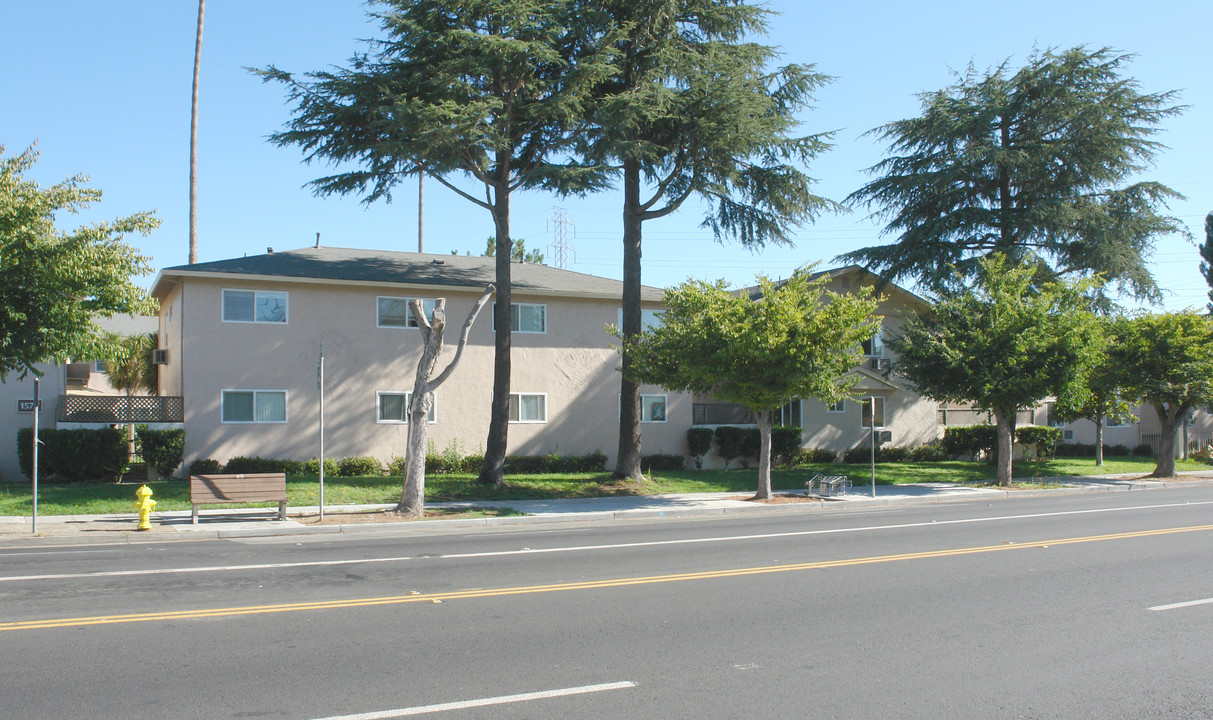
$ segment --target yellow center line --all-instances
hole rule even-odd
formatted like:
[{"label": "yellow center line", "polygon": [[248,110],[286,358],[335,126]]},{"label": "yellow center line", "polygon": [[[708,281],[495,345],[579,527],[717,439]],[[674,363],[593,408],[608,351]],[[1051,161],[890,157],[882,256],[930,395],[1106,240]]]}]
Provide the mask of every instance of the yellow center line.
[{"label": "yellow center line", "polygon": [[567,583],[458,591],[446,593],[415,594],[339,600],[243,606],[220,608],[21,621],[0,623],[0,632],[9,631],[145,622],[338,609],[494,597],[580,590],[588,590],[696,580],[704,580],[864,565],[922,559],[950,557],[1013,550],[1147,537],[1213,530],[1212,524],[1049,540],[865,557],[849,559],[651,576],[634,577]]}]

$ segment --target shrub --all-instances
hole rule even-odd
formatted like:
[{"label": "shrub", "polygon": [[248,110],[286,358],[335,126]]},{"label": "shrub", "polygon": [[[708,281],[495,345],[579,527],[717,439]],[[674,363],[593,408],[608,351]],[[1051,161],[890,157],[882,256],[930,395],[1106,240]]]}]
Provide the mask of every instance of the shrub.
[{"label": "shrub", "polygon": [[833,450],[826,448],[802,448],[797,450],[795,464],[799,465],[814,464],[822,464],[833,463],[837,461],[838,457],[837,453]]},{"label": "shrub", "polygon": [[1016,442],[1022,444],[1035,444],[1039,454],[1043,456],[1061,440],[1061,428],[1042,426],[1023,426],[1017,428],[1015,434]]},{"label": "shrub", "polygon": [[742,455],[743,445],[743,429],[732,426],[720,426],[715,429],[714,436],[718,454],[725,462],[725,468],[727,468],[731,460]]},{"label": "shrub", "polygon": [[1104,455],[1108,457],[1128,457],[1131,453],[1130,448],[1123,444],[1117,444],[1112,446],[1106,445],[1103,446]]},{"label": "shrub", "polygon": [[406,474],[406,470],[407,458],[399,455],[394,455],[386,462],[386,474],[390,476],[402,476]]},{"label": "shrub", "polygon": [[201,458],[193,460],[188,469],[188,474],[192,476],[195,475],[204,475],[221,474],[224,469],[222,464],[217,460],[210,458]]},{"label": "shrub", "polygon": [[954,426],[946,428],[941,444],[944,454],[950,459],[955,459],[967,455],[975,458],[984,452],[988,459],[993,460],[997,441],[997,427],[990,425],[973,425],[971,426]]},{"label": "shrub", "polygon": [[711,428],[694,427],[687,430],[687,436],[688,448],[691,455],[695,457],[695,464],[697,469],[702,469],[702,465],[703,457],[710,451],[713,437],[713,432]]},{"label": "shrub", "polygon": [[339,462],[338,475],[345,477],[372,476],[376,477],[383,475],[382,463],[374,457],[366,456],[354,456],[344,458]]},{"label": "shrub", "polygon": [[[302,463],[301,470],[302,474],[304,474],[318,477],[320,472],[320,462],[318,458],[312,458]],[[340,475],[340,466],[336,459],[327,456],[324,460],[324,473],[326,477],[334,477]]]},{"label": "shrub", "polygon": [[[504,463],[504,474],[582,473],[603,472],[608,458],[602,452],[596,451],[582,456],[573,455],[569,456],[552,453],[545,455],[534,455],[526,456],[518,455],[506,456]],[[482,456],[478,462],[484,462]]]},{"label": "shrub", "polygon": [[869,463],[871,459],[871,454],[870,445],[866,444],[848,449],[842,453],[842,458],[844,463],[854,464],[865,463]]},{"label": "shrub", "polygon": [[802,433],[802,428],[793,426],[782,426],[772,428],[771,439],[771,450],[773,463],[777,461],[786,464],[791,464],[797,456],[801,441]]},{"label": "shrub", "polygon": [[[224,467],[224,474],[251,474],[288,472],[293,468],[298,468],[291,461],[271,458],[237,456],[228,460]],[[326,476],[330,470],[326,463]]]},{"label": "shrub", "polygon": [[940,444],[936,442],[917,446],[909,450],[909,460],[915,462],[938,462],[945,459],[945,454]]},{"label": "shrub", "polygon": [[[44,476],[53,474],[67,481],[96,480],[117,481],[128,468],[128,457],[126,439],[124,433],[114,428],[63,430],[42,428],[38,433],[42,444],[39,454],[39,474]],[[20,428],[18,432],[18,458],[21,471],[28,476],[32,476],[32,428]]]},{"label": "shrub", "polygon": [[876,458],[878,462],[904,462],[909,459],[910,453],[909,448],[903,447],[877,447]]},{"label": "shrub", "polygon": [[760,434],[757,428],[743,428],[741,431],[741,443],[739,456],[743,462],[743,467],[748,467],[748,460],[752,458],[756,460],[760,451]]},{"label": "shrub", "polygon": [[1150,457],[1154,455],[1153,447],[1148,443],[1141,443],[1132,448],[1132,454],[1136,456],[1146,457]]},{"label": "shrub", "polygon": [[672,471],[683,470],[685,463],[685,457],[679,454],[652,454],[642,456],[641,465],[643,472],[649,472],[656,471],[660,472],[665,471]]},{"label": "shrub", "polygon": [[145,461],[154,468],[161,478],[170,478],[175,470],[182,464],[185,438],[185,431],[181,429],[155,430],[144,428],[139,428],[137,433],[141,449],[141,454]]}]

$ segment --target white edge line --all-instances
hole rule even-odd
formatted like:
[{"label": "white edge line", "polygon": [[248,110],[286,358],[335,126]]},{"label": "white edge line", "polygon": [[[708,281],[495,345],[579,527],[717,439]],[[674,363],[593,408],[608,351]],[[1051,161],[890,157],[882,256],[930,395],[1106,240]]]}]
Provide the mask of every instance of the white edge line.
[{"label": "white edge line", "polygon": [[534,692],[414,707],[319,718],[314,720],[386,720],[417,715],[536,700],[636,687],[637,683],[630,681],[618,682]]},{"label": "white edge line", "polygon": [[1207,604],[1213,604],[1213,597],[1204,599],[1182,602],[1149,607],[1148,610],[1153,611],[1162,611]]},{"label": "white edge line", "polygon": [[[464,559],[553,553],[590,551],[767,539],[802,536],[825,535],[1011,520],[1120,512],[1213,504],[1213,500],[1113,508],[1106,508],[920,522],[911,523],[729,536],[611,544],[495,551],[429,556],[429,559]],[[16,576],[0,576],[0,583],[5,582],[130,576],[292,568],[400,562],[418,559],[402,556],[382,558],[357,558],[337,560],[272,563],[240,565],[107,571]]]}]

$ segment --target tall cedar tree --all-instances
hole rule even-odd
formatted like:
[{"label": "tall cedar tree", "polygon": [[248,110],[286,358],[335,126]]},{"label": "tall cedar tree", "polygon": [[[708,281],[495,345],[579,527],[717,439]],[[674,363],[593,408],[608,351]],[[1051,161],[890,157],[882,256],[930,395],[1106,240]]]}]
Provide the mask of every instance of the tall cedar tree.
[{"label": "tall cedar tree", "polygon": [[156,306],[130,278],[152,271],[147,258],[122,240],[129,233],[147,234],[160,223],[148,212],[63,232],[54,228],[57,214],[78,212],[101,199],[101,191],[83,186],[87,179],[79,175],[45,189],[23,176],[38,159],[33,146],[17,156],[5,157],[0,145],[0,383],[12,372],[23,378],[30,372],[40,375],[37,364],[72,357],[101,359],[118,351],[95,323],[95,319],[120,313],[151,314]]},{"label": "tall cedar tree", "polygon": [[1213,318],[1188,311],[1135,317],[1123,324],[1118,343],[1110,348],[1110,361],[1121,367],[1130,381],[1129,392],[1153,406],[1159,418],[1161,431],[1157,465],[1152,477],[1171,477],[1175,475],[1176,435],[1192,408],[1213,402]]},{"label": "tall cedar tree", "polygon": [[935,291],[975,276],[980,259],[999,252],[1015,264],[1030,259],[1052,276],[1101,276],[1138,299],[1160,300],[1160,291],[1147,267],[1153,235],[1187,231],[1177,219],[1161,214],[1168,200],[1183,197],[1159,182],[1124,183],[1150,166],[1161,144],[1151,139],[1164,119],[1184,111],[1173,103],[1176,92],[1141,94],[1135,81],[1121,75],[1132,56],[1079,47],[1065,51],[1033,54],[1025,67],[1010,75],[1006,64],[980,75],[971,66],[957,83],[938,92],[921,94],[922,117],[893,122],[871,131],[889,144],[891,156],[868,171],[877,177],[847,198],[877,209],[874,215],[888,220],[884,233],[899,235],[894,244],[862,248],[840,258],[866,265],[893,280],[912,277]]},{"label": "tall cedar tree", "polygon": [[[743,0],[609,0],[589,4],[605,11],[607,24],[617,35],[614,72],[597,90],[589,129],[584,136],[583,158],[592,164],[610,164],[622,176],[624,252],[622,334],[628,341],[641,333],[641,250],[643,222],[672,214],[693,194],[708,202],[705,223],[719,240],[731,237],[754,249],[769,243],[789,243],[793,229],[838,205],[813,194],[802,166],[828,147],[829,133],[798,137],[792,135],[813,91],[829,80],[805,64],[766,69],[778,57],[772,47],[745,41],[747,36],[764,32],[770,11]],[[632,361],[625,342],[622,361],[621,402],[616,477],[641,478],[640,385],[629,379]]]},{"label": "tall cedar tree", "polygon": [[877,305],[869,287],[857,293],[837,294],[824,289],[827,277],[812,278],[806,270],[799,270],[785,281],[775,284],[760,276],[758,287],[742,293],[728,291],[723,282],[688,281],[665,292],[663,322],[626,341],[633,358],[627,372],[630,380],[655,383],[672,390],[704,394],[744,406],[754,412],[760,435],[758,499],[771,497],[771,448],[772,412],[795,399],[814,396],[829,404],[847,397],[856,379],[850,372],[860,358],[860,343],[871,338],[880,323],[873,313]]},{"label": "tall cedar tree", "polygon": [[993,412],[997,426],[997,479],[1002,486],[1011,485],[1013,439],[1018,409],[1029,408],[1048,395],[1075,397],[1072,404],[1079,405],[1095,355],[1091,352],[1096,338],[1088,299],[1083,297],[1091,283],[1053,282],[1039,283],[1040,269],[1034,265],[1014,265],[998,254],[977,263],[975,285],[971,290],[948,291],[937,298],[932,309],[909,320],[900,335],[886,342],[895,352],[894,371],[906,377],[918,393],[940,402],[974,402],[981,408]]},{"label": "tall cedar tree", "polygon": [[1208,295],[1210,301],[1207,307],[1209,313],[1213,315],[1213,212],[1209,212],[1205,220],[1205,241],[1200,247],[1200,252],[1202,259],[1200,270],[1210,288]]},{"label": "tall cedar tree", "polygon": [[[501,485],[507,438],[511,335],[511,283],[510,196],[517,189],[544,188],[575,192],[600,186],[603,180],[595,170],[551,161],[571,146],[570,127],[585,115],[584,101],[606,74],[605,56],[596,50],[589,26],[580,20],[569,2],[558,0],[391,0],[370,14],[379,21],[385,38],[369,41],[369,52],[353,56],[345,69],[307,73],[302,80],[273,67],[258,71],[266,81],[284,82],[295,109],[287,130],[270,136],[275,145],[299,145],[307,159],[356,168],[311,181],[317,195],[364,193],[364,202],[390,201],[392,188],[410,174],[424,173],[490,214],[496,227],[495,357],[491,418],[480,481]],[[483,199],[456,184],[460,178],[483,186]]]}]

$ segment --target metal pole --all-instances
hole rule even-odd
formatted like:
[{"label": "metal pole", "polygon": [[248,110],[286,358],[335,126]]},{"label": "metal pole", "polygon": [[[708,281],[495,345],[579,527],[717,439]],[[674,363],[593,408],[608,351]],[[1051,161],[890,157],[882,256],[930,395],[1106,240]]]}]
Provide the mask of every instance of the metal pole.
[{"label": "metal pole", "polygon": [[320,350],[318,372],[319,402],[319,520],[324,521],[324,462],[325,458],[324,437],[324,364],[323,343],[320,343]]},{"label": "metal pole", "polygon": [[871,455],[871,497],[876,498],[875,473],[875,447],[876,443],[875,436],[875,396],[869,396],[870,418],[870,433]]},{"label": "metal pole", "polygon": [[36,535],[37,529],[38,472],[39,448],[39,416],[39,378],[34,377],[34,386],[33,435],[32,462],[32,503],[31,532]]}]

